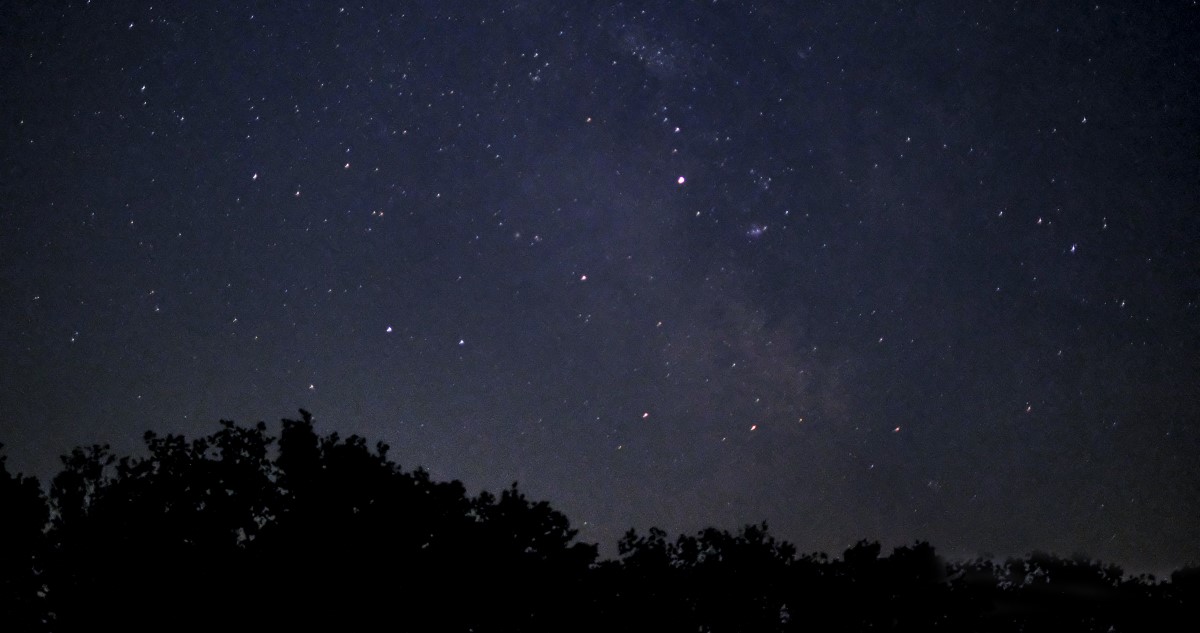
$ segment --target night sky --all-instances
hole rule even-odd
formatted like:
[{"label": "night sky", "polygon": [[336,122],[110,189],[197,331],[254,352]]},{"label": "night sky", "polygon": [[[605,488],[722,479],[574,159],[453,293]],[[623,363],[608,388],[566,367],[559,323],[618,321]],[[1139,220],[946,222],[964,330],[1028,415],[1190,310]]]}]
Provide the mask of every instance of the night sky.
[{"label": "night sky", "polygon": [[673,533],[763,521],[802,550],[837,552],[864,537],[893,545],[928,539],[947,557],[1081,552],[1137,570],[1163,571],[1200,560],[1200,62],[1197,2],[548,2],[0,2],[0,434],[10,468],[48,478],[73,446],[109,442],[117,453],[137,452],[144,430],[206,435],[224,418],[249,423],[314,412],[318,429],[386,441],[400,465],[495,491],[516,480],[530,497],[548,500],[608,556],[624,530],[658,525]]}]

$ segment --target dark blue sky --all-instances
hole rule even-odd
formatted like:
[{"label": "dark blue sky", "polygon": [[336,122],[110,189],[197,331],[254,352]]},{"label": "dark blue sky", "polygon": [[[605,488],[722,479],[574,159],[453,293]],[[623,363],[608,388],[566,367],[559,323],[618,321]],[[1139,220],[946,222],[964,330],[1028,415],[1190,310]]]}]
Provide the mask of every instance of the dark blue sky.
[{"label": "dark blue sky", "polygon": [[513,481],[567,513],[585,540],[610,546],[629,527],[690,531],[764,520],[803,551],[838,551],[863,537],[896,544],[924,538],[949,556],[1077,551],[1143,570],[1200,562],[1200,124],[1200,14],[1194,2],[684,2],[657,3],[568,2],[0,3],[0,435],[11,467],[47,477],[72,446],[102,442],[134,452],[145,429],[206,435],[222,417],[248,423],[312,410],[320,428],[388,441],[398,462],[493,491]]}]

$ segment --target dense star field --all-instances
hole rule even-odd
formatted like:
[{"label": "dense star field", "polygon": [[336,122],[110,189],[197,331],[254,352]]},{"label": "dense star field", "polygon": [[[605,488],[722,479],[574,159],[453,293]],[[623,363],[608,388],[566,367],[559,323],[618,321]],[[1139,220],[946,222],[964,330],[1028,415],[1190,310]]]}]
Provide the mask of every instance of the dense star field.
[{"label": "dense star field", "polygon": [[207,435],[221,417],[247,423],[313,411],[317,427],[387,441],[397,462],[495,491],[517,480],[530,497],[549,500],[606,554],[629,527],[689,531],[763,521],[802,551],[839,552],[864,537],[892,545],[927,539],[948,557],[1077,551],[1137,570],[1162,572],[1200,558],[1200,52],[1200,7],[1187,2],[1038,3],[1011,2],[481,2],[278,3],[0,2],[0,438],[10,467],[47,479],[74,445],[110,442],[117,453],[138,452],[143,430]]}]

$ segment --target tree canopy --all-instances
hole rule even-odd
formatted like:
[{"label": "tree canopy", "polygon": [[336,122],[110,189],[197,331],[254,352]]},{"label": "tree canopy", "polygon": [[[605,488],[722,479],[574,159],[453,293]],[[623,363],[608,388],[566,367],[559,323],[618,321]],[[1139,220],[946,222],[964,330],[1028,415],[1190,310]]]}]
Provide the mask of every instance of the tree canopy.
[{"label": "tree canopy", "polygon": [[33,478],[10,474],[0,456],[0,626],[15,631],[282,629],[489,631],[638,630],[669,631],[1047,631],[1200,630],[1200,571],[1181,569],[1167,582],[1125,575],[1120,568],[1081,557],[1067,559],[1044,553],[1006,560],[944,561],[927,542],[900,547],[884,558],[879,543],[861,541],[836,558],[820,553],[800,555],[791,544],[774,538],[764,522],[732,532],[711,528],[672,539],[660,529],[625,534],[613,560],[599,560],[597,546],[579,542],[567,518],[544,501],[531,501],[516,487],[470,496],[460,481],[436,482],[423,469],[405,471],[388,458],[388,446],[356,436],[318,435],[307,411],[298,420],[284,420],[278,439],[262,423],[247,428],[224,420],[214,434],[196,439],[146,432],[143,456],[116,456],[103,444],[73,450],[45,492]]}]

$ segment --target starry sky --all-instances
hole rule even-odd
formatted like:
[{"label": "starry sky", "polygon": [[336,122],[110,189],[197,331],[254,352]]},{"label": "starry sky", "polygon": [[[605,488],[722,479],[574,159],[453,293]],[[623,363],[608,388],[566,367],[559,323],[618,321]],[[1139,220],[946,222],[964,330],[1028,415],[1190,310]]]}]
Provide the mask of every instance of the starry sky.
[{"label": "starry sky", "polygon": [[677,532],[763,521],[802,550],[837,552],[864,537],[893,545],[928,539],[947,557],[1077,551],[1141,571],[1200,562],[1200,58],[1196,2],[762,2],[665,0],[661,2],[114,2],[96,1],[0,3],[0,437],[11,468],[47,478],[72,446],[109,442],[118,453],[137,452],[144,430],[207,435],[221,418],[247,423],[313,412],[319,429],[387,441],[397,462],[493,491],[516,480],[531,497],[548,500],[606,554],[629,527]]}]

